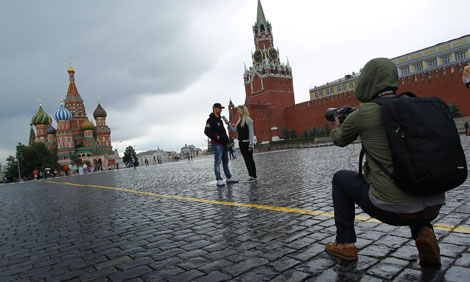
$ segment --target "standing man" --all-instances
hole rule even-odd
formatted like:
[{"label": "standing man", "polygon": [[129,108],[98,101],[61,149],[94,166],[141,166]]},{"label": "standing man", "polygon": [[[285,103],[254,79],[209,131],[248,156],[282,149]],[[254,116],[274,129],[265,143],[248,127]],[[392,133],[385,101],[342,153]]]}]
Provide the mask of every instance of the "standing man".
[{"label": "standing man", "polygon": [[217,186],[221,187],[225,185],[220,174],[220,165],[222,161],[224,173],[226,177],[226,183],[237,183],[237,180],[233,180],[228,165],[229,160],[228,153],[228,147],[229,139],[227,135],[226,131],[224,127],[224,123],[221,118],[221,112],[224,107],[219,103],[215,103],[213,106],[213,112],[209,116],[208,120],[207,120],[204,132],[211,140],[214,153],[214,171],[217,181]]}]

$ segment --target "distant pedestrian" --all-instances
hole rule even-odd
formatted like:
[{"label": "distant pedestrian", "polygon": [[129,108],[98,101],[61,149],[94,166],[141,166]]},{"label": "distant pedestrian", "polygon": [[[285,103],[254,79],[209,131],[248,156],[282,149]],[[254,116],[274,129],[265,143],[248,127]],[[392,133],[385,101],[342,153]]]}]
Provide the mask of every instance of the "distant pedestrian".
[{"label": "distant pedestrian", "polygon": [[132,160],[132,165],[135,171],[136,167],[136,161],[134,160]]},{"label": "distant pedestrian", "polygon": [[33,176],[36,181],[38,178],[39,172],[36,168],[33,172]]},{"label": "distant pedestrian", "polygon": [[253,158],[254,140],[254,133],[253,120],[249,117],[249,113],[248,109],[245,105],[241,105],[237,107],[237,111],[239,115],[239,118],[235,128],[227,121],[226,122],[233,133],[238,133],[239,146],[247,168],[249,176],[247,182],[251,182],[256,181],[257,177],[256,170],[256,166]]},{"label": "distant pedestrian", "polygon": [[87,174],[87,169],[88,167],[86,163],[84,163],[82,167],[83,169],[84,174]]},{"label": "distant pedestrian", "polygon": [[470,134],[470,129],[469,131],[470,127],[469,123],[470,121],[468,120],[466,121],[464,127],[465,125],[465,130],[466,136],[469,136]]},{"label": "distant pedestrian", "polygon": [[214,153],[214,171],[216,178],[218,187],[221,187],[225,185],[220,174],[220,167],[221,161],[223,167],[224,173],[226,177],[226,184],[239,182],[232,179],[232,175],[230,172],[228,164],[229,163],[228,150],[228,144],[229,140],[221,118],[221,112],[224,107],[219,103],[215,103],[213,106],[213,112],[209,116],[207,120],[204,132],[212,141],[212,146]]}]

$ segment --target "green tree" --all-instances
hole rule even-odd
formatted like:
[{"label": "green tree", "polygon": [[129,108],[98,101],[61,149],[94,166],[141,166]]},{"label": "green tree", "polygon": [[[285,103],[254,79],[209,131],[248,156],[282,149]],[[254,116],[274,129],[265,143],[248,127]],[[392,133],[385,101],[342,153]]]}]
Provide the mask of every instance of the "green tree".
[{"label": "green tree", "polygon": [[317,136],[316,135],[316,133],[317,129],[315,125],[311,130],[310,128],[309,135],[311,137]]},{"label": "green tree", "polygon": [[287,126],[284,126],[282,133],[283,134],[282,137],[284,139],[288,139],[290,138],[289,133]]},{"label": "green tree", "polygon": [[[34,170],[42,171],[46,168],[50,168],[52,170],[59,169],[57,153],[57,149],[49,150],[45,144],[40,142],[32,143],[29,147],[20,143],[17,146],[17,154],[19,163],[22,177],[27,177],[31,178]],[[9,156],[10,162],[8,166],[9,173],[9,177],[18,177],[18,163],[13,156]]]},{"label": "green tree", "polygon": [[304,128],[303,134],[302,137],[308,137],[308,133],[306,129]]},{"label": "green tree", "polygon": [[455,101],[453,103],[449,104],[448,104],[450,111],[452,117],[455,118],[461,117],[465,116],[460,112],[460,110]]},{"label": "green tree", "polygon": [[298,137],[297,134],[296,130],[293,128],[292,128],[289,134],[290,138],[297,138]]},{"label": "green tree", "polygon": [[327,121],[326,123],[325,121],[325,125],[324,130],[325,134],[329,135],[331,131],[329,126]]},{"label": "green tree", "polygon": [[135,166],[139,166],[139,161],[136,153],[133,147],[132,146],[128,146],[125,150],[123,158],[123,162],[126,164],[127,164],[131,161],[132,161],[136,162],[134,164]]},{"label": "green tree", "polygon": [[18,176],[18,164],[17,160],[14,156],[10,155],[6,160],[7,161],[6,176],[6,177],[10,179],[19,177]]}]

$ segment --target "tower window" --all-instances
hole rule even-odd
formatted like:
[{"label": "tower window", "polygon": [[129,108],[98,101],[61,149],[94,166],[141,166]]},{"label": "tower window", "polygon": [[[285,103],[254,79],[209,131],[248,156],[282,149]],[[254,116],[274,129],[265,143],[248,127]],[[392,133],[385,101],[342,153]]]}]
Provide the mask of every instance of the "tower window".
[{"label": "tower window", "polygon": [[263,24],[261,24],[260,29],[261,32],[264,32],[265,30],[265,28]]},{"label": "tower window", "polygon": [[466,59],[466,52],[464,51],[460,51],[462,52],[458,52],[457,55],[457,59],[458,61],[462,61]]},{"label": "tower window", "polygon": [[422,71],[422,63],[416,63],[415,65],[414,63],[415,72]]},{"label": "tower window", "polygon": [[445,65],[450,63],[450,59],[449,56],[443,56],[442,59],[442,63]]},{"label": "tower window", "polygon": [[403,67],[401,69],[402,75],[407,75],[409,72],[408,66]]},{"label": "tower window", "polygon": [[433,60],[429,60],[428,63],[428,68],[434,68],[436,65],[434,58]]}]

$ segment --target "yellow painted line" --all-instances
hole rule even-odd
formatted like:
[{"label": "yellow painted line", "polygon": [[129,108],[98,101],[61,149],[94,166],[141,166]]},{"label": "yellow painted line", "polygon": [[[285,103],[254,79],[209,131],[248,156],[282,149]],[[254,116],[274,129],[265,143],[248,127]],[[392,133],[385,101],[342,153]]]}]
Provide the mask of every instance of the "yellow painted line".
[{"label": "yellow painted line", "polygon": [[[290,213],[309,214],[317,216],[321,216],[334,217],[334,213],[330,212],[301,209],[262,205],[248,204],[243,203],[220,201],[202,199],[178,196],[167,195],[133,190],[124,188],[97,185],[83,184],[78,184],[66,182],[60,182],[45,180],[44,182],[55,184],[63,184],[71,186],[84,187],[88,187],[106,189],[126,192],[151,196],[156,197],[182,200],[205,203],[221,205],[243,207],[277,211]],[[446,230],[451,232],[466,233],[470,233],[470,227],[456,226],[438,224],[434,224],[434,229]],[[367,216],[355,216],[356,221],[379,223],[383,223],[381,221]]]}]

